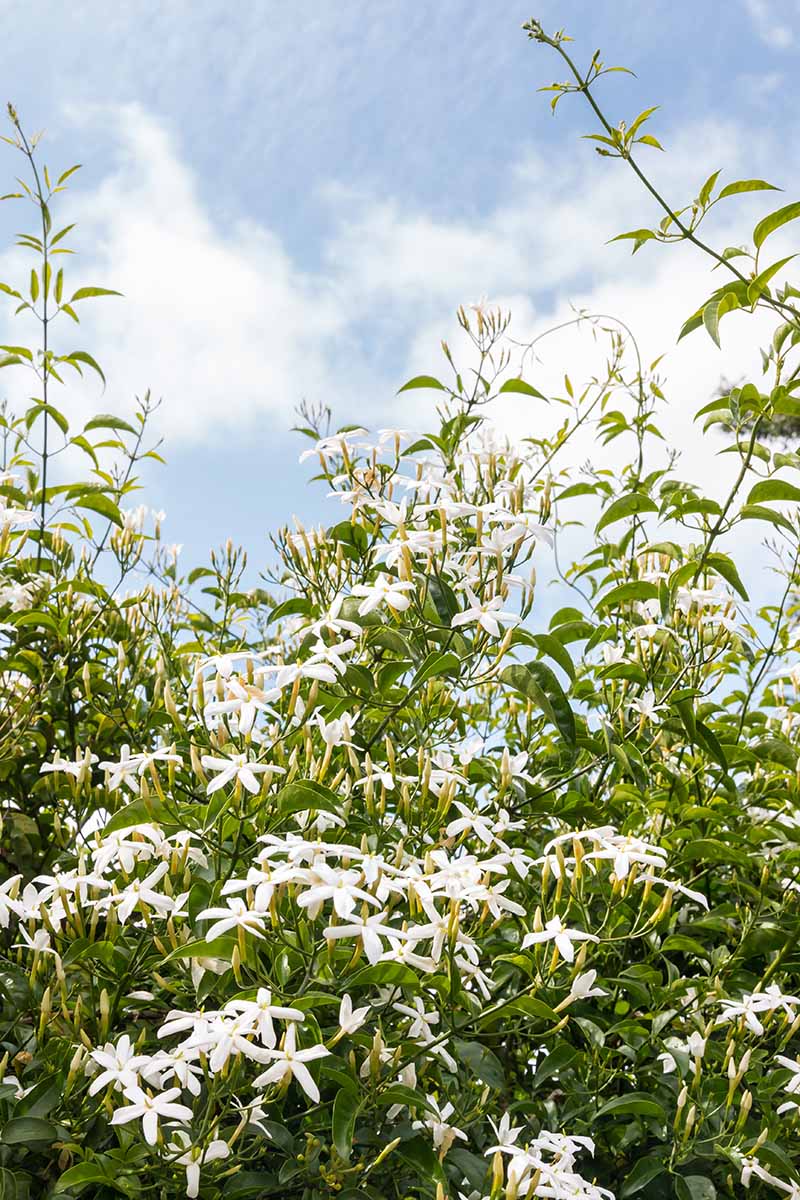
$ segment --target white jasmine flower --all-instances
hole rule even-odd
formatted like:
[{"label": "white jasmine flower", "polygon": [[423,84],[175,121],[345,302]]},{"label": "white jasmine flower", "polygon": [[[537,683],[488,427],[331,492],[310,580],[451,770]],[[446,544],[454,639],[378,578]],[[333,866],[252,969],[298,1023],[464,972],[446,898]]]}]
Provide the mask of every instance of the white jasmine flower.
[{"label": "white jasmine flower", "polygon": [[274,1083],[281,1083],[287,1079],[294,1079],[314,1104],[320,1100],[319,1091],[305,1063],[327,1056],[331,1053],[322,1045],[316,1045],[300,1050],[296,1049],[295,1024],[290,1024],[284,1038],[283,1047],[278,1050],[268,1050],[264,1052],[270,1058],[276,1061],[253,1081],[253,1086],[257,1088]]},{"label": "white jasmine flower", "polygon": [[412,1128],[421,1130],[426,1129],[432,1131],[434,1149],[438,1152],[442,1159],[451,1147],[454,1140],[468,1141],[467,1135],[461,1130],[449,1123],[448,1118],[454,1113],[454,1106],[448,1101],[441,1110],[435,1098],[431,1095],[427,1096],[428,1108],[433,1111],[421,1121],[414,1121]]},{"label": "white jasmine flower", "polygon": [[115,1111],[110,1123],[112,1125],[124,1124],[141,1118],[144,1137],[149,1145],[154,1146],[158,1139],[158,1123],[160,1119],[188,1122],[192,1117],[192,1110],[185,1105],[174,1102],[181,1093],[181,1089],[176,1087],[154,1096],[147,1094],[138,1086],[134,1085],[124,1089],[125,1098],[129,1100],[130,1104]]},{"label": "white jasmine flower", "polygon": [[129,1035],[123,1034],[115,1044],[108,1042],[103,1048],[91,1051],[90,1058],[102,1068],[101,1073],[94,1078],[89,1088],[89,1095],[94,1095],[112,1083],[115,1089],[122,1091],[138,1084],[139,1069],[147,1060],[147,1056],[135,1055]]},{"label": "white jasmine flower", "polygon": [[543,930],[539,932],[531,932],[525,935],[521,947],[525,950],[528,946],[553,941],[562,957],[568,962],[574,961],[575,954],[572,942],[586,940],[598,942],[599,938],[592,934],[577,930],[567,928],[558,915],[547,921]]},{"label": "white jasmine flower", "polygon": [[364,616],[373,611],[380,605],[384,603],[394,611],[399,612],[407,610],[412,602],[412,597],[408,593],[414,591],[414,584],[407,581],[398,581],[383,573],[379,573],[374,582],[368,585],[360,584],[353,587],[353,595],[365,597],[357,610],[360,616]]},{"label": "white jasmine flower", "polygon": [[227,758],[208,756],[202,756],[202,766],[207,770],[218,773],[207,785],[207,794],[210,795],[234,780],[252,794],[257,794],[261,788],[255,774],[276,770],[272,765],[250,761],[246,753],[240,753]]},{"label": "white jasmine flower", "polygon": [[352,1000],[349,994],[345,994],[341,1000],[338,1019],[340,1036],[349,1035],[355,1032],[365,1024],[370,1012],[370,1006],[368,1005],[354,1010],[352,1006]]},{"label": "white jasmine flower", "polygon": [[468,586],[466,590],[471,606],[451,619],[451,627],[456,628],[475,623],[492,637],[500,637],[503,632],[498,622],[502,621],[508,625],[518,625],[522,619],[512,612],[502,610],[503,599],[499,597],[484,601],[480,600]]},{"label": "white jasmine flower", "polygon": [[168,1153],[179,1156],[174,1159],[176,1165],[185,1166],[186,1170],[187,1189],[186,1194],[189,1200],[195,1200],[199,1193],[201,1167],[207,1163],[228,1158],[231,1151],[227,1143],[220,1139],[214,1139],[205,1147],[192,1145],[188,1131],[176,1130],[173,1141],[167,1147]]},{"label": "white jasmine flower", "polygon": [[244,1021],[248,1022],[267,1048],[272,1048],[276,1045],[277,1039],[272,1019],[288,1021],[302,1021],[304,1017],[303,1011],[296,1008],[272,1004],[271,990],[262,987],[258,989],[255,1001],[239,1000],[235,999],[228,1002],[225,1008],[239,1013]]}]

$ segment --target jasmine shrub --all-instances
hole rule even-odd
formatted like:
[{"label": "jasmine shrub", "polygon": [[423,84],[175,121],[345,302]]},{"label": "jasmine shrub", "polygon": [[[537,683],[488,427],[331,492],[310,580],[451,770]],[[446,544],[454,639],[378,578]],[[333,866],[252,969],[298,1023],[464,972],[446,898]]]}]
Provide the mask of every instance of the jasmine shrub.
[{"label": "jasmine shrub", "polygon": [[[33,341],[3,347],[2,366],[36,381],[28,409],[2,416],[0,751],[2,787],[0,1183],[3,1197],[278,1197],[351,1200],[652,1197],[799,1196],[797,1144],[800,1032],[798,933],[798,455],[759,443],[760,422],[798,410],[798,294],[762,247],[800,212],[798,203],[767,213],[744,250],[710,247],[697,230],[713,205],[768,183],[709,179],[685,210],[662,200],[636,161],[647,111],[626,127],[605,119],[593,86],[607,70],[597,56],[582,73],[557,36],[530,22],[529,35],[565,60],[572,79],[554,91],[588,96],[598,120],[600,151],[633,167],[666,209],[661,225],[625,235],[635,246],[688,239],[715,261],[721,286],[686,324],[719,340],[722,316],[763,309],[775,319],[761,374],[700,409],[697,433],[722,425],[738,470],[724,500],[683,479],[659,442],[660,382],[638,364],[631,337],[606,319],[579,318],[609,345],[605,376],[551,398],[564,412],[557,433],[510,444],[490,423],[492,398],[511,393],[534,414],[546,403],[501,311],[479,304],[457,314],[470,351],[460,366],[447,346],[441,375],[410,379],[404,389],[427,389],[438,406],[429,433],[326,427],[323,414],[306,414],[304,460],[330,496],[330,525],[278,531],[273,566],[255,588],[232,541],[189,573],[159,535],[163,515],[132,505],[140,462],[153,455],[146,396],[129,420],[101,413],[77,430],[59,396],[71,370],[103,375],[95,357],[73,346],[82,305],[111,291],[68,283],[71,234],[53,216],[72,171],[50,177],[12,108],[9,141],[25,169],[16,199],[36,220],[19,244],[33,256],[30,277],[0,286]],[[754,612],[746,563],[735,563],[737,532],[757,521],[768,533],[771,573],[755,581],[770,600]],[[571,444],[585,425],[631,459],[618,473],[575,469]],[[590,548],[578,563],[559,562],[559,531],[579,518]],[[546,620],[537,575],[561,580],[563,605]]]}]

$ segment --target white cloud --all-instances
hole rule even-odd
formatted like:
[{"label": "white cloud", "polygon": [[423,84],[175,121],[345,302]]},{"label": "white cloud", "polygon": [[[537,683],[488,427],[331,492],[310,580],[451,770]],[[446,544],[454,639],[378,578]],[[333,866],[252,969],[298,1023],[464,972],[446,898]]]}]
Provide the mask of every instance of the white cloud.
[{"label": "white cloud", "polygon": [[745,8],[751,18],[760,37],[768,45],[777,49],[785,49],[793,45],[795,39],[791,22],[786,21],[787,7],[792,8],[789,17],[796,21],[800,8],[791,0],[781,0],[780,5],[771,0],[745,0]]},{"label": "white cloud", "polygon": [[783,72],[777,71],[771,71],[760,73],[746,73],[739,76],[736,83],[744,92],[753,104],[762,108],[774,103],[774,97],[785,86],[785,76]]},{"label": "white cloud", "polygon": [[[754,323],[733,315],[723,357],[702,333],[673,348],[681,322],[717,281],[699,254],[648,246],[632,259],[623,246],[605,244],[615,232],[656,220],[656,211],[623,166],[566,148],[552,159],[528,154],[509,172],[500,203],[487,215],[452,221],[404,208],[399,201],[330,185],[325,194],[331,221],[316,270],[302,270],[272,230],[254,220],[223,227],[212,218],[199,185],[164,126],[137,105],[72,112],[72,121],[111,128],[116,149],[114,167],[96,188],[72,193],[64,219],[78,220],[78,244],[93,248],[76,282],[118,287],[126,299],[88,302],[84,328],[64,331],[100,358],[110,382],[102,407],[122,410],[149,386],[166,400],[158,420],[170,443],[235,442],[276,421],[284,428],[300,398],[331,403],[341,421],[424,420],[420,400],[392,399],[404,375],[437,369],[439,338],[453,339],[455,308],[485,294],[512,307],[515,334],[522,340],[569,315],[569,302],[621,317],[640,338],[646,362],[668,349],[667,390],[673,402],[664,419],[666,435],[692,459],[698,446],[689,416],[714,390],[723,371],[729,378],[757,369]],[[697,191],[700,148],[703,164],[754,173],[758,164],[741,162],[744,140],[735,125],[699,123],[684,131],[667,156],[651,158],[666,195],[683,202]],[[559,382],[566,366],[576,383],[593,368],[589,341],[568,335],[544,348],[543,377]],[[529,409],[506,404],[504,420],[519,436],[528,432]],[[746,227],[722,223],[712,237],[723,244],[743,237]],[[69,401],[87,411],[97,404],[96,387]]]}]

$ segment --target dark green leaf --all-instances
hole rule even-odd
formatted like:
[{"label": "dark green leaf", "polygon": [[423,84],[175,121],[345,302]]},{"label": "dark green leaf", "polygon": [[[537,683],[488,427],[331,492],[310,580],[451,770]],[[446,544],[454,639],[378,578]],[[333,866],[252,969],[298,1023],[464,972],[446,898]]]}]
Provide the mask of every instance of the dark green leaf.
[{"label": "dark green leaf", "polygon": [[237,944],[237,938],[229,935],[224,935],[209,941],[202,939],[194,939],[170,952],[165,961],[182,960],[201,958],[216,958],[230,961],[233,951]]},{"label": "dark green leaf", "polygon": [[156,796],[152,796],[147,799],[139,798],[128,804],[112,816],[103,829],[103,836],[140,824],[153,823],[159,823],[168,816],[161,801]]},{"label": "dark green leaf", "polygon": [[665,1170],[663,1161],[654,1157],[640,1158],[625,1180],[620,1191],[621,1200],[625,1200],[637,1193]]},{"label": "dark green leaf", "polygon": [[461,661],[458,656],[451,651],[440,652],[434,651],[429,654],[413,678],[412,687],[417,688],[429,679],[458,672],[461,666]]},{"label": "dark green leaf", "polygon": [[51,1143],[56,1140],[58,1133],[56,1127],[50,1122],[40,1118],[32,1117],[11,1118],[3,1128],[0,1139],[4,1144],[25,1145],[34,1142],[44,1142]]},{"label": "dark green leaf", "polygon": [[375,986],[399,986],[417,988],[421,985],[418,975],[412,968],[401,963],[386,961],[363,968],[347,980],[348,988]]},{"label": "dark green leaf", "polygon": [[455,1050],[457,1058],[464,1062],[478,1079],[495,1089],[500,1090],[505,1087],[505,1075],[500,1061],[494,1053],[487,1047],[478,1042],[455,1041]]},{"label": "dark green leaf", "polygon": [[662,1122],[666,1122],[666,1113],[662,1106],[650,1096],[644,1093],[629,1093],[629,1094],[613,1098],[600,1107],[595,1115],[596,1118],[612,1114],[618,1117],[625,1115],[637,1115],[655,1118]]},{"label": "dark green leaf", "polygon": [[308,613],[310,609],[310,603],[308,599],[303,597],[292,597],[278,604],[270,611],[268,619],[270,623],[280,620],[287,616],[303,614],[304,615]]},{"label": "dark green leaf", "polygon": [[703,1176],[689,1175],[685,1176],[676,1176],[675,1183],[675,1193],[679,1200],[716,1200],[717,1193],[714,1185],[711,1180]]},{"label": "dark green leaf", "polygon": [[728,556],[717,553],[708,556],[707,564],[727,581],[745,601],[749,600],[748,594],[740,577],[736,566]]},{"label": "dark green leaf", "polygon": [[354,1125],[360,1106],[360,1094],[355,1082],[351,1088],[342,1087],[337,1093],[333,1103],[332,1120],[332,1134],[334,1145],[340,1158],[345,1162],[349,1161],[353,1138]]},{"label": "dark green leaf", "polygon": [[544,1055],[539,1062],[536,1069],[532,1085],[535,1091],[542,1083],[565,1070],[573,1063],[578,1056],[578,1051],[568,1043],[561,1043],[552,1051]]},{"label": "dark green leaf", "polygon": [[570,745],[575,745],[576,733],[575,719],[564,692],[553,671],[539,660],[525,664],[515,664],[504,669],[500,676],[501,681],[520,693],[541,709]]},{"label": "dark green leaf", "polygon": [[68,1190],[78,1190],[91,1183],[103,1184],[107,1186],[114,1186],[112,1174],[101,1165],[93,1162],[82,1162],[70,1167],[59,1176],[55,1185],[55,1195]]},{"label": "dark green leaf", "polygon": [[575,680],[575,669],[571,657],[558,637],[545,633],[532,635],[532,641],[539,650],[553,659],[567,674],[571,680]]},{"label": "dark green leaf", "polygon": [[309,780],[300,780],[288,784],[280,790],[275,798],[276,809],[285,814],[311,810],[324,811],[340,815],[342,807],[342,798],[325,785]]}]

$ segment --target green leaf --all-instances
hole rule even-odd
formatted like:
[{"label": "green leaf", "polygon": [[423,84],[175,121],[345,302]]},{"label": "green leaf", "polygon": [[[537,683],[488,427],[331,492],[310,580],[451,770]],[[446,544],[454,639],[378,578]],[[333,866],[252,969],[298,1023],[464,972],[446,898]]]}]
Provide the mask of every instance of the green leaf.
[{"label": "green leaf", "polygon": [[96,468],[98,465],[98,459],[94,448],[83,435],[77,435],[72,438],[70,444],[74,445],[82,449],[92,460]]},{"label": "green leaf", "polygon": [[679,1200],[716,1200],[717,1193],[714,1185],[711,1180],[703,1176],[675,1176],[675,1193]]},{"label": "green leaf", "polygon": [[757,224],[753,233],[753,241],[756,248],[760,248],[768,236],[786,224],[800,216],[800,202],[793,202],[770,214]]},{"label": "green leaf", "polygon": [[449,585],[434,575],[428,575],[426,579],[426,588],[436,614],[441,622],[449,628],[453,617],[460,611],[460,605],[458,600]]},{"label": "green leaf", "polygon": [[635,136],[642,124],[646,122],[660,106],[656,105],[643,110],[634,120],[627,131],[629,137]]},{"label": "green leaf", "polygon": [[733,195],[762,190],[782,190],[763,180],[757,179],[750,179],[733,182],[722,188],[717,198],[718,200],[726,198]]},{"label": "green leaf", "polygon": [[766,521],[774,525],[785,529],[790,533],[794,534],[794,528],[789,520],[783,514],[761,506],[747,504],[742,507],[739,513],[740,518],[747,520],[759,520]]},{"label": "green leaf", "polygon": [[123,294],[114,290],[90,286],[80,288],[74,293],[70,299],[70,303],[73,304],[78,301],[88,298],[103,296],[120,296]]},{"label": "green leaf", "polygon": [[237,938],[230,935],[224,935],[208,941],[202,938],[193,940],[171,951],[164,961],[183,960],[201,958],[219,958],[230,962],[234,948],[237,944]]},{"label": "green leaf", "polygon": [[[683,934],[672,934],[665,939],[661,946],[661,951],[665,954],[676,951],[694,954],[703,959],[708,956],[708,946]],[[732,861],[728,853],[717,857],[717,861]]]},{"label": "green leaf", "polygon": [[447,390],[441,382],[434,377],[427,375],[419,375],[406,382],[402,387],[398,389],[398,394],[409,390],[423,388],[439,390]]},{"label": "green leaf", "polygon": [[683,724],[693,742],[696,738],[696,720],[692,698],[685,698],[680,700],[673,700],[673,704],[680,716]]},{"label": "green leaf", "polygon": [[376,1103],[388,1107],[399,1103],[408,1107],[433,1111],[426,1097],[422,1094],[409,1087],[399,1084],[393,1084],[378,1094],[375,1098]]},{"label": "green leaf", "polygon": [[527,395],[539,399],[546,400],[547,398],[535,388],[520,378],[513,378],[505,381],[498,389],[499,393],[517,393]]},{"label": "green leaf", "polygon": [[286,785],[277,794],[275,801],[276,807],[283,815],[310,810],[324,811],[341,815],[342,797],[323,784],[308,780],[299,780]]},{"label": "green leaf", "polygon": [[703,324],[703,308],[701,308],[690,317],[682,325],[678,335],[677,341],[681,340]]},{"label": "green leaf", "polygon": [[305,614],[309,613],[310,609],[310,603],[308,599],[304,597],[292,597],[275,606],[270,612],[268,618],[269,624],[279,620],[287,616]]},{"label": "green leaf", "polygon": [[568,1043],[561,1043],[551,1052],[546,1054],[538,1064],[533,1078],[532,1087],[534,1091],[549,1078],[560,1073],[569,1067],[579,1055],[577,1049]]},{"label": "green leaf", "polygon": [[745,601],[749,601],[749,596],[740,577],[736,566],[728,556],[718,553],[708,555],[707,564],[727,581]]},{"label": "green leaf", "polygon": [[77,364],[83,363],[98,373],[105,384],[106,380],[102,370],[96,361],[88,352],[82,351],[73,351],[68,355],[60,357],[58,361],[64,361],[69,363],[74,366],[79,370]]},{"label": "green leaf", "polygon": [[[472,1195],[484,1196],[484,1186],[490,1166],[490,1164],[485,1157],[479,1156],[466,1149],[461,1144],[457,1144],[448,1151],[447,1158],[448,1163],[456,1167],[462,1176],[466,1178],[472,1190]],[[465,1195],[467,1189],[462,1189],[458,1194]]]},{"label": "green leaf", "polygon": [[444,1184],[445,1178],[442,1166],[429,1141],[418,1135],[401,1143],[397,1148],[396,1153],[414,1168],[430,1179]]},{"label": "green leaf", "polygon": [[99,414],[87,422],[84,428],[84,433],[97,428],[108,428],[128,432],[135,435],[137,432],[131,424],[123,419],[112,414]]},{"label": "green leaf", "polygon": [[332,1130],[333,1142],[339,1156],[344,1162],[348,1162],[352,1146],[355,1121],[361,1104],[359,1091],[354,1082],[352,1088],[342,1087],[336,1095],[333,1103],[332,1120]]},{"label": "green leaf", "polygon": [[514,664],[504,669],[500,676],[500,680],[530,700],[544,712],[546,716],[571,746],[575,745],[577,735],[574,716],[561,685],[552,670],[540,661],[533,661],[526,664]]},{"label": "green leaf", "polygon": [[2,1166],[0,1170],[0,1200],[30,1200],[30,1176],[26,1173],[16,1173]]},{"label": "green leaf", "polygon": [[540,652],[552,658],[566,673],[572,682],[575,678],[575,667],[568,652],[559,638],[551,634],[533,634],[531,640]]},{"label": "green leaf", "polygon": [[412,687],[417,688],[429,679],[443,675],[457,673],[461,667],[461,661],[458,656],[451,651],[440,652],[434,650],[426,658],[413,679]]},{"label": "green leaf", "polygon": [[726,773],[728,770],[728,764],[726,756],[722,747],[716,736],[710,728],[700,720],[696,720],[696,737],[698,742],[707,750],[710,755],[722,768]]},{"label": "green leaf", "polygon": [[578,496],[587,495],[594,495],[597,491],[596,485],[587,483],[578,483],[569,486],[553,497],[553,501],[557,502]]},{"label": "green leaf", "polygon": [[719,349],[721,347],[719,332],[719,322],[724,315],[740,306],[740,300],[734,291],[729,291],[720,297],[712,300],[704,306],[702,313],[702,319],[707,331]]},{"label": "green leaf", "polygon": [[[502,1014],[519,1014],[532,1019],[544,1020],[549,1022],[556,1023],[560,1020],[559,1014],[543,1001],[534,996],[526,995],[517,998],[503,1005]],[[505,956],[501,956],[497,961],[511,961]]]},{"label": "green leaf", "polygon": [[58,410],[49,404],[45,404],[39,401],[27,411],[25,417],[29,429],[41,415],[49,416],[55,423],[66,437],[68,433],[69,427],[66,417]]},{"label": "green leaf", "polygon": [[348,988],[359,987],[384,986],[397,986],[419,988],[420,984],[419,978],[412,968],[404,964],[395,962],[385,961],[363,968],[347,979]]},{"label": "green leaf", "polygon": [[640,1158],[625,1180],[620,1191],[621,1200],[625,1200],[629,1197],[637,1193],[655,1178],[663,1173],[665,1169],[663,1161],[654,1157]]},{"label": "green leaf", "polygon": [[63,1096],[63,1089],[64,1079],[56,1070],[45,1074],[18,1102],[15,1108],[15,1116],[20,1117],[24,1116],[40,1118],[47,1117],[54,1108],[61,1103]]},{"label": "green leaf", "polygon": [[76,225],[73,223],[63,228],[50,239],[50,247],[51,249],[59,243]]},{"label": "green leaf", "polygon": [[784,480],[772,478],[763,481],[755,485],[751,490],[747,498],[747,505],[759,504],[767,502],[800,501],[800,489]]},{"label": "green leaf", "polygon": [[719,349],[721,345],[718,331],[720,312],[720,300],[710,302],[703,308],[703,322],[707,331]]},{"label": "green leaf", "polygon": [[793,254],[779,260],[759,273],[748,286],[748,300],[751,304],[755,304],[759,297],[766,289],[769,282],[785,264],[792,260],[797,255]]},{"label": "green leaf", "polygon": [[664,1108],[648,1094],[635,1092],[613,1098],[600,1107],[596,1113],[595,1118],[612,1114],[616,1116],[635,1115],[655,1118],[662,1122],[666,1122],[666,1114]]},{"label": "green leaf", "polygon": [[647,241],[652,240],[656,238],[656,233],[648,229],[643,228],[635,230],[629,231],[609,239],[609,244],[621,240],[634,240],[633,254]]},{"label": "green leaf", "polygon": [[43,1142],[52,1143],[58,1136],[58,1131],[52,1123],[44,1119],[32,1117],[13,1118],[5,1124],[0,1135],[0,1141],[6,1144],[13,1145],[21,1144],[26,1145],[32,1142]]},{"label": "green leaf", "polygon": [[156,796],[151,796],[146,800],[141,797],[131,802],[114,814],[106,824],[103,830],[104,836],[136,825],[150,823],[158,823],[168,815],[161,801]]},{"label": "green leaf", "polygon": [[476,1077],[494,1089],[501,1090],[505,1087],[505,1076],[502,1065],[496,1055],[487,1047],[478,1042],[468,1042],[457,1040],[454,1046],[457,1058],[465,1063]]},{"label": "green leaf", "polygon": [[609,525],[633,515],[658,511],[658,506],[649,496],[634,492],[620,497],[611,504],[605,511],[597,525],[595,532],[599,533]]},{"label": "green leaf", "polygon": [[122,518],[118,507],[108,496],[98,493],[93,493],[82,497],[74,502],[77,508],[91,510],[106,518],[118,526],[122,528]]},{"label": "green leaf", "polygon": [[596,606],[597,611],[607,608],[612,608],[624,603],[629,603],[635,601],[644,601],[657,598],[659,594],[658,588],[655,584],[645,580],[634,580],[616,586],[608,591],[597,601]]},{"label": "green leaf", "polygon": [[113,1177],[100,1164],[92,1162],[82,1162],[70,1167],[60,1175],[55,1184],[55,1195],[67,1190],[79,1189],[90,1183],[96,1183],[114,1187]]},{"label": "green leaf", "polygon": [[709,176],[699,191],[698,196],[701,206],[705,206],[710,199],[715,185],[720,173],[719,169]]},{"label": "green leaf", "polygon": [[197,567],[190,571],[187,580],[190,585],[194,584],[198,579],[208,577],[215,577],[215,573],[212,569],[204,567]]}]

